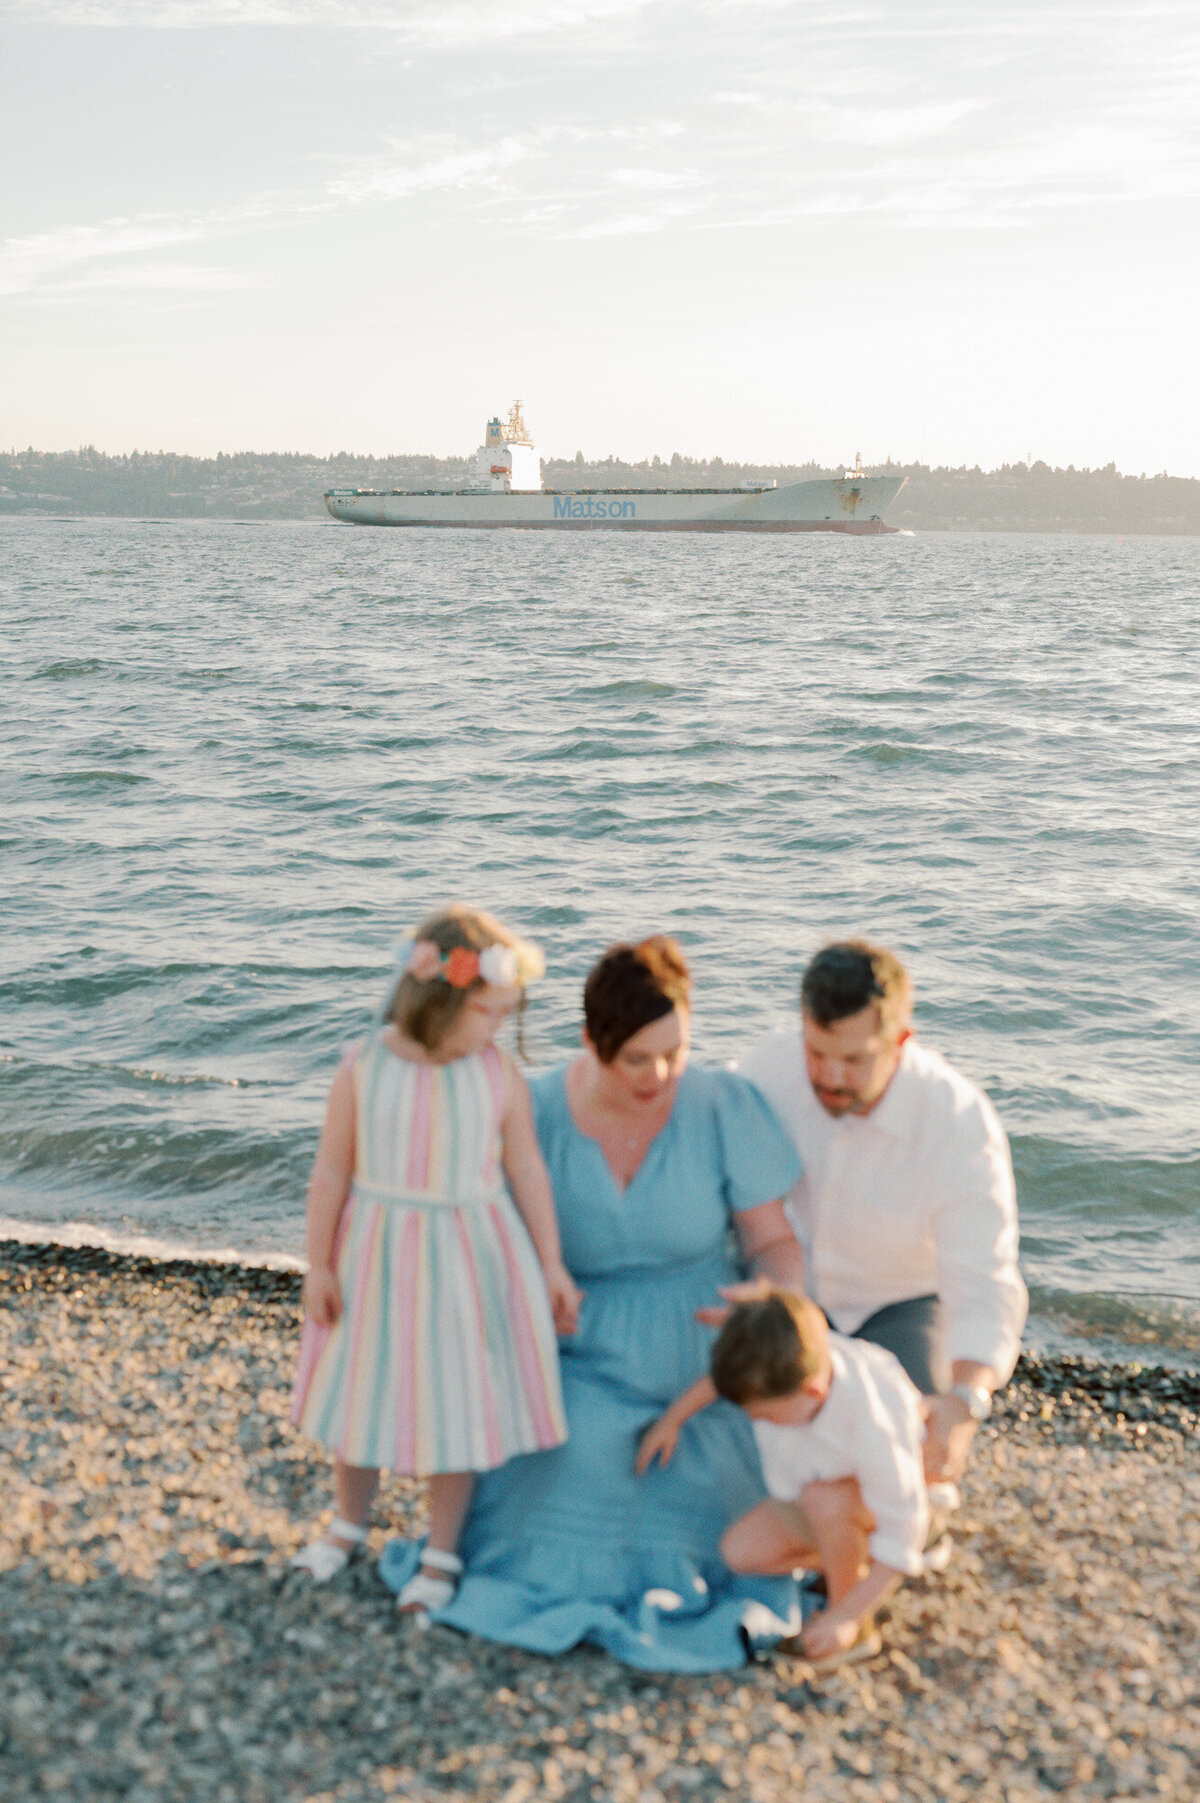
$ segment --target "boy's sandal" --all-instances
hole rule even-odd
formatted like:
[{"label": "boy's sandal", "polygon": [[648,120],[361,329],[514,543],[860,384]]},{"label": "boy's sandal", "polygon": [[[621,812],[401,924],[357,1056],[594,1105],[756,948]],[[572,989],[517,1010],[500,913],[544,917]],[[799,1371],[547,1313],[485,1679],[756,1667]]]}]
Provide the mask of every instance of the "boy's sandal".
[{"label": "boy's sandal", "polygon": [[[367,1528],[336,1518],[323,1535],[295,1554],[289,1561],[289,1567],[308,1572],[314,1584],[328,1582],[346,1568],[353,1558],[358,1556],[367,1538]],[[349,1546],[338,1545],[336,1539],[350,1542]]]},{"label": "boy's sandal", "polygon": [[830,1672],[844,1665],[861,1662],[878,1655],[883,1649],[882,1637],[872,1623],[863,1625],[851,1647],[815,1660],[805,1652],[801,1635],[788,1636],[776,1643],[774,1652],[804,1660],[815,1674]]},{"label": "boy's sandal", "polygon": [[811,1669],[818,1675],[831,1672],[843,1666],[868,1660],[883,1652],[883,1639],[873,1624],[864,1624],[850,1647],[819,1659],[807,1659]]},{"label": "boy's sandal", "polygon": [[[457,1582],[463,1571],[463,1562],[458,1555],[427,1547],[420,1554],[420,1567],[405,1584],[398,1595],[397,1607],[402,1613],[411,1614],[420,1619],[447,1606],[456,1592]],[[424,1567],[432,1567],[443,1576],[433,1576]]]}]

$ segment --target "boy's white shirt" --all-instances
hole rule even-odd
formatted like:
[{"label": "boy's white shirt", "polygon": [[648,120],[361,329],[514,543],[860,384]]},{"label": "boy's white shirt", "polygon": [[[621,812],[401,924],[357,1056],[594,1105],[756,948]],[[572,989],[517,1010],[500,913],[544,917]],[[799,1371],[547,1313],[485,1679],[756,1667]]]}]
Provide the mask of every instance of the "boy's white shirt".
[{"label": "boy's white shirt", "polygon": [[923,1472],[922,1447],[924,1428],[919,1393],[893,1355],[880,1347],[831,1333],[829,1345],[833,1374],[828,1398],[813,1419],[805,1424],[783,1425],[757,1420],[753,1423],[768,1492],[782,1501],[797,1502],[806,1483],[856,1477],[865,1503],[877,1522],[869,1541],[870,1557],[893,1569],[917,1576],[924,1568],[923,1554],[929,1525],[929,1508]]},{"label": "boy's white shirt", "polygon": [[877,1310],[899,1301],[937,1293],[944,1310],[947,1359],[976,1361],[993,1367],[1004,1382],[1014,1369],[1027,1308],[1027,1292],[1017,1269],[1018,1233],[1012,1168],[1006,1136],[987,1097],[936,1053],[911,1039],[905,1043],[897,1071],[879,1103],[867,1116],[831,1117],[816,1099],[807,1075],[800,1031],[794,1027],[774,1031],[742,1060],[738,1069],[763,1092],[799,1151],[806,1169],[784,1204],[805,1256],[809,1292],[842,1334],[852,1334]]}]

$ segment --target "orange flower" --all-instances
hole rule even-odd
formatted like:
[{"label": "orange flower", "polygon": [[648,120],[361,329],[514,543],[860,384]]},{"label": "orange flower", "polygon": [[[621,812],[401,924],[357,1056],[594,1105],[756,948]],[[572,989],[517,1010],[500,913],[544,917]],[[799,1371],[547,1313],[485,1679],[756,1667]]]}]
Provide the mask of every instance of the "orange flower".
[{"label": "orange flower", "polygon": [[444,961],[442,974],[447,982],[455,988],[466,988],[477,979],[479,972],[479,953],[464,947],[454,947]]}]

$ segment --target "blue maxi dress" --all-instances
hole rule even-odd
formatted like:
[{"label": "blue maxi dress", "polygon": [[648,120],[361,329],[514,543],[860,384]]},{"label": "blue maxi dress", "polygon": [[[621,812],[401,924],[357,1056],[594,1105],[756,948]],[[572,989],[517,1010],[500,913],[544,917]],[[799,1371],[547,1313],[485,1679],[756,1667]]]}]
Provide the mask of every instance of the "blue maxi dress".
[{"label": "blue maxi dress", "polygon": [[[455,1599],[438,1620],[476,1635],[550,1655],[586,1640],[643,1670],[729,1670],[744,1663],[749,1649],[799,1629],[800,1609],[792,1580],[736,1577],[718,1556],[721,1533],[766,1493],[749,1420],[737,1408],[720,1401],[686,1424],[671,1464],[636,1477],[633,1467],[638,1438],[670,1401],[706,1371],[713,1332],[695,1320],[697,1308],[718,1300],[718,1287],[744,1275],[730,1228],[736,1215],[786,1193],[801,1174],[797,1152],[759,1091],[734,1073],[688,1067],[680,1081],[671,1115],[626,1190],[617,1186],[598,1144],[575,1126],[560,1066],[532,1082],[537,1132],[556,1198],[565,1262],[585,1294],[577,1333],[559,1340],[569,1439],[562,1447],[519,1457],[481,1478],[460,1547],[467,1569]],[[386,1553],[382,1573],[397,1589],[412,1566],[412,1554]]]}]

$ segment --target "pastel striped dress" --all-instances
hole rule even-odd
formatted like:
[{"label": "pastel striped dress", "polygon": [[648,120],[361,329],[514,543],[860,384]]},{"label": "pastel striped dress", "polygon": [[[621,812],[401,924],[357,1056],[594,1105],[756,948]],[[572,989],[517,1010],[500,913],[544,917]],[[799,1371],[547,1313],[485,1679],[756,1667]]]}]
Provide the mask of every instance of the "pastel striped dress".
[{"label": "pastel striped dress", "polygon": [[304,1323],[292,1413],[293,1422],[347,1464],[415,1475],[493,1469],[518,1454],[553,1447],[566,1439],[555,1333],[544,1278],[529,1235],[504,1185],[500,1164],[500,1126],[508,1096],[502,1055],[494,1046],[444,1065],[413,1063],[392,1052],[377,1032],[355,1058],[356,1148],[354,1184],[339,1225],[336,1260],[344,1311],[332,1329]]}]

